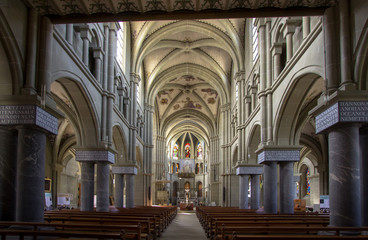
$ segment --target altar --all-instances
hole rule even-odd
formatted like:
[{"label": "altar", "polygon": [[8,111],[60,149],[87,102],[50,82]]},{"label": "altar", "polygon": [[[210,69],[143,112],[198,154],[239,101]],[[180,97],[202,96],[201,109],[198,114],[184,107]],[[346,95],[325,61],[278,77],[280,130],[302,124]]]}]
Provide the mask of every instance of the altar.
[{"label": "altar", "polygon": [[193,202],[189,203],[181,202],[180,205],[180,210],[193,210],[194,206],[194,203]]}]

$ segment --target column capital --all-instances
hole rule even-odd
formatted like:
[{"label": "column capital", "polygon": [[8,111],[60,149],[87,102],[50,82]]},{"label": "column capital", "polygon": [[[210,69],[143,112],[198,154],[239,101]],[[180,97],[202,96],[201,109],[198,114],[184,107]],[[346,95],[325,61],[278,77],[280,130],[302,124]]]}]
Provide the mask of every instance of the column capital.
[{"label": "column capital", "polygon": [[342,123],[368,123],[368,91],[337,91],[328,96],[324,96],[318,100],[318,104],[315,108],[310,111],[309,114],[315,116],[316,124],[316,133],[320,133],[332,127]]},{"label": "column capital", "polygon": [[116,154],[111,151],[106,149],[96,148],[76,148],[76,161],[83,162],[105,162],[113,164],[115,163],[115,155]]},{"label": "column capital", "polygon": [[102,59],[104,54],[104,52],[102,48],[100,47],[94,47],[93,50],[93,57],[95,58]]},{"label": "column capital", "polygon": [[281,31],[283,32],[284,36],[286,36],[288,34],[293,34],[295,31],[296,27],[300,25],[301,24],[301,20],[293,19],[286,19],[286,21]]},{"label": "column capital", "polygon": [[57,135],[58,133],[58,119],[40,107],[33,104],[27,105],[0,105],[0,125],[32,125],[40,128],[50,133]]},{"label": "column capital", "polygon": [[85,24],[87,25],[80,25],[79,28],[81,34],[81,38],[84,39],[89,39],[87,40],[91,41],[91,34],[89,29],[89,25]]},{"label": "column capital", "polygon": [[270,145],[264,145],[257,149],[256,152],[258,160],[258,164],[263,164],[269,162],[296,162],[300,160],[300,154],[301,146],[290,146]]},{"label": "column capital", "polygon": [[282,54],[282,43],[274,43],[271,48],[272,55],[275,56],[273,55],[278,55]]},{"label": "column capital", "polygon": [[263,166],[261,165],[252,165],[244,164],[240,164],[236,166],[236,175],[258,175],[263,174]]},{"label": "column capital", "polygon": [[112,168],[112,173],[115,174],[120,174],[133,175],[137,175],[137,166],[135,165],[114,165]]}]

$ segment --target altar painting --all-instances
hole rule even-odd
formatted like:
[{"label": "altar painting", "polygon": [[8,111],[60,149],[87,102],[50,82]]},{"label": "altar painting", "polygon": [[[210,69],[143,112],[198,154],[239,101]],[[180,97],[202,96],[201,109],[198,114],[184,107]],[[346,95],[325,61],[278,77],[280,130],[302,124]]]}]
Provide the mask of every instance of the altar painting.
[{"label": "altar painting", "polygon": [[183,173],[194,173],[195,166],[194,159],[181,159],[180,162],[180,172]]}]

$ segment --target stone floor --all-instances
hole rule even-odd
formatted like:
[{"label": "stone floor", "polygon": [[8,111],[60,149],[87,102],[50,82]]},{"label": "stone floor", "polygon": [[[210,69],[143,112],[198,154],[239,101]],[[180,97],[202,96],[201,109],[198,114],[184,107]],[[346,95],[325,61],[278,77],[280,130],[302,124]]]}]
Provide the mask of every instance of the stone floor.
[{"label": "stone floor", "polygon": [[178,209],[178,214],[168,227],[162,234],[162,236],[158,239],[163,240],[205,240],[207,239],[204,231],[201,225],[198,220],[194,211],[179,211]]}]

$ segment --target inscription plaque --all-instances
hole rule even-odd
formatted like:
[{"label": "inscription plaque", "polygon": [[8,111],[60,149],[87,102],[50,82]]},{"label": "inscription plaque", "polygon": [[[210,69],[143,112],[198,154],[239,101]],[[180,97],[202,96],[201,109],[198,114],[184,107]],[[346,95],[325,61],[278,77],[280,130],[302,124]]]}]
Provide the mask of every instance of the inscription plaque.
[{"label": "inscription plaque", "polygon": [[354,122],[359,123],[368,122],[368,101],[339,101],[320,114],[316,116],[316,133],[319,133],[328,128],[340,122]]},{"label": "inscription plaque", "polygon": [[106,161],[107,162],[114,164],[115,160],[115,155],[109,151],[103,150],[90,150],[92,151],[86,150],[77,150],[76,153],[76,161],[80,161],[81,162],[85,161],[100,162]]},{"label": "inscription plaque", "polygon": [[260,164],[266,162],[276,162],[295,161],[299,161],[300,159],[300,155],[299,150],[264,150],[264,151],[258,154],[258,164]]},{"label": "inscription plaque", "polygon": [[44,129],[56,135],[58,132],[58,119],[47,112],[41,108],[35,105],[12,105],[6,106],[2,105],[0,108],[0,125],[17,125],[32,124]]}]

